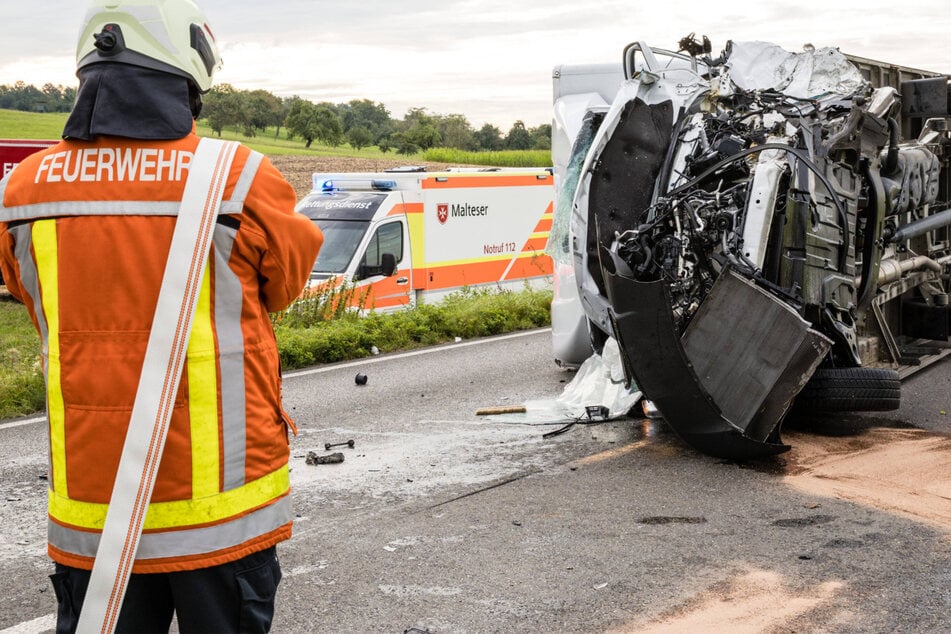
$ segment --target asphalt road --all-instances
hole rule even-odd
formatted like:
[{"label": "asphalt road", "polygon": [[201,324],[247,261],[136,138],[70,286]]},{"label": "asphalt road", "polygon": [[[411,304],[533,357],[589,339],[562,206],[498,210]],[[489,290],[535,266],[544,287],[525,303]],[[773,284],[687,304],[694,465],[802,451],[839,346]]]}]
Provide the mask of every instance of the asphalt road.
[{"label": "asphalt road", "polygon": [[[902,409],[885,415],[787,422],[784,437],[794,448],[778,458],[742,465],[706,457],[684,447],[662,422],[632,419],[576,427],[548,439],[542,433],[559,428],[477,416],[477,409],[555,397],[573,375],[553,365],[547,330],[292,373],[284,379],[285,403],[301,430],[292,443],[292,477],[297,518],[294,538],[279,549],[285,575],[280,588],[273,632],[579,632],[704,631],[949,632],[951,609],[951,426],[947,419],[951,365],[943,363],[909,379]],[[42,632],[51,627],[55,600],[46,577],[51,567],[45,556],[45,447],[41,422],[0,422],[0,631]],[[325,455],[324,443],[352,440],[341,464],[308,465],[307,454]],[[356,373],[367,375],[366,385],[355,384]]]}]

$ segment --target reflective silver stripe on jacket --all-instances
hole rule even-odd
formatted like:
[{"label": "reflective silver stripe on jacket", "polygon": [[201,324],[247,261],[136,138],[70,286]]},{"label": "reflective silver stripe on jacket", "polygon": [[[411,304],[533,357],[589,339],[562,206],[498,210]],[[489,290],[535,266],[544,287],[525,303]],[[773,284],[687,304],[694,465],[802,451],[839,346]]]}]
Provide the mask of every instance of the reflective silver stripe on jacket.
[{"label": "reflective silver stripe on jacket", "polygon": [[[24,290],[30,297],[34,308],[34,312],[41,338],[41,350],[43,357],[44,386],[48,384],[48,369],[49,335],[45,309],[42,302],[39,285],[39,275],[31,253],[32,249],[32,224],[15,226],[9,229],[15,241],[14,256],[18,262],[20,273],[20,282]],[[48,473],[52,473],[52,461],[51,448],[47,442],[47,461]],[[49,488],[55,488],[53,478],[49,478]],[[0,183],[0,200],[2,200],[3,183]]]},{"label": "reflective silver stripe on jacket", "polygon": [[[136,562],[147,563],[142,560],[202,555],[233,547],[266,534],[289,523],[293,517],[290,496],[285,496],[273,503],[249,514],[216,525],[191,529],[142,533],[136,557]],[[95,557],[100,539],[99,533],[71,529],[50,520],[48,524],[48,541],[60,550],[83,557]]]},{"label": "reflective silver stripe on jacket", "polygon": [[245,199],[246,199],[255,176],[263,159],[263,155],[252,150],[244,167],[231,197],[222,203],[222,213],[240,213],[240,209],[234,212],[229,212],[225,211],[228,205],[238,205],[242,207]]},{"label": "reflective silver stripe on jacket", "polygon": [[219,224],[214,233],[215,308],[214,313],[215,329],[218,339],[221,391],[223,478],[222,486],[225,491],[245,485],[246,435],[246,408],[244,360],[244,336],[241,326],[243,288],[240,280],[228,264],[231,256],[237,233],[236,229]]},{"label": "reflective silver stripe on jacket", "polygon": [[[20,281],[24,289],[31,298],[35,311],[41,335],[42,345],[42,352],[45,357],[48,353],[48,329],[39,288],[39,275],[32,254],[32,225],[19,225],[8,229],[15,241],[14,255],[19,264],[20,272]],[[44,363],[44,369],[49,365]]]},{"label": "reflective silver stripe on jacket", "polygon": [[13,172],[11,170],[0,182],[0,213],[3,213],[4,209],[2,204],[5,194],[6,187],[8,183]]}]

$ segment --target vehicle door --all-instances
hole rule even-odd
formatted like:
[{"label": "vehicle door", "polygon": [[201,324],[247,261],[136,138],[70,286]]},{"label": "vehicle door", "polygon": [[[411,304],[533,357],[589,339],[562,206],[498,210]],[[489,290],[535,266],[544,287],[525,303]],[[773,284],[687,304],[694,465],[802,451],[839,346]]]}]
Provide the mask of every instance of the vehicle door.
[{"label": "vehicle door", "polygon": [[401,215],[387,218],[378,223],[368,237],[353,280],[369,290],[362,306],[368,310],[390,310],[409,306],[412,302],[412,272],[409,237],[405,216]]}]

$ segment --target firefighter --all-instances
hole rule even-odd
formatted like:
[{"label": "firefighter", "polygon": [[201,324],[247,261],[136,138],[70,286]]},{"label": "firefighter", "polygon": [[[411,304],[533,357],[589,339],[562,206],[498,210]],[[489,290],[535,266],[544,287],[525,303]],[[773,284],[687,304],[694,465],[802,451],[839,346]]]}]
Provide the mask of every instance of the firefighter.
[{"label": "firefighter", "polygon": [[[78,94],[60,143],[27,159],[0,184],[0,264],[10,292],[25,304],[42,340],[49,432],[48,553],[56,564],[52,580],[58,602],[57,632],[74,631],[84,600],[129,423],[175,223],[191,161],[199,141],[193,124],[221,60],[213,34],[201,10],[190,0],[93,0],[80,36],[77,54]],[[268,159],[240,144],[231,165],[200,290],[180,383],[127,591],[116,625],[117,631],[167,631],[174,614],[181,632],[269,631],[280,572],[275,545],[291,536],[288,433],[294,424],[282,408],[278,350],[268,313],[285,309],[303,289],[323,239],[313,222],[294,212],[296,193]]]}]

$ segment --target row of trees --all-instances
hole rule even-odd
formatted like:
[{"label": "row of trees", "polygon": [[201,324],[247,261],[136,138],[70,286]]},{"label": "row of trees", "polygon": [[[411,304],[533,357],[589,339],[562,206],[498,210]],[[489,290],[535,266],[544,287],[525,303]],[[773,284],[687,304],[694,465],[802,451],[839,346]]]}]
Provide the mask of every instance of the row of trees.
[{"label": "row of trees", "polygon": [[[298,97],[280,98],[265,90],[239,90],[228,84],[220,84],[205,95],[201,117],[219,137],[224,129],[236,129],[250,138],[273,127],[277,136],[283,128],[290,138],[301,138],[308,148],[315,140],[335,147],[346,143],[357,149],[377,145],[381,150],[409,154],[435,147],[448,147],[468,151],[550,149],[551,126],[547,124],[528,129],[522,121],[516,121],[505,135],[497,126],[486,124],[476,131],[463,114],[434,114],[421,107],[409,109],[402,119],[394,119],[384,104],[365,99],[352,100],[347,103],[314,102]],[[47,84],[40,89],[20,81],[12,85],[0,85],[0,108],[37,112],[69,112],[76,98],[76,88]]]},{"label": "row of trees", "polygon": [[463,114],[442,115],[429,113],[425,108],[410,108],[402,119],[394,119],[384,104],[365,99],[352,100],[347,103],[313,102],[296,96],[282,99],[264,90],[243,91],[226,84],[215,86],[205,97],[201,116],[218,135],[226,128],[238,129],[250,137],[274,127],[278,135],[283,127],[289,137],[302,139],[308,148],[315,140],[335,147],[347,143],[356,149],[375,145],[385,152],[392,150],[402,154],[409,154],[434,147],[448,147],[469,151],[516,149],[550,149],[551,126],[547,124],[527,129],[522,121],[516,121],[506,135],[495,125],[486,124],[476,131]]},{"label": "row of trees", "polygon": [[59,86],[48,83],[39,89],[22,81],[19,81],[12,85],[0,85],[0,108],[7,109],[34,112],[70,112],[76,97],[76,88]]}]

